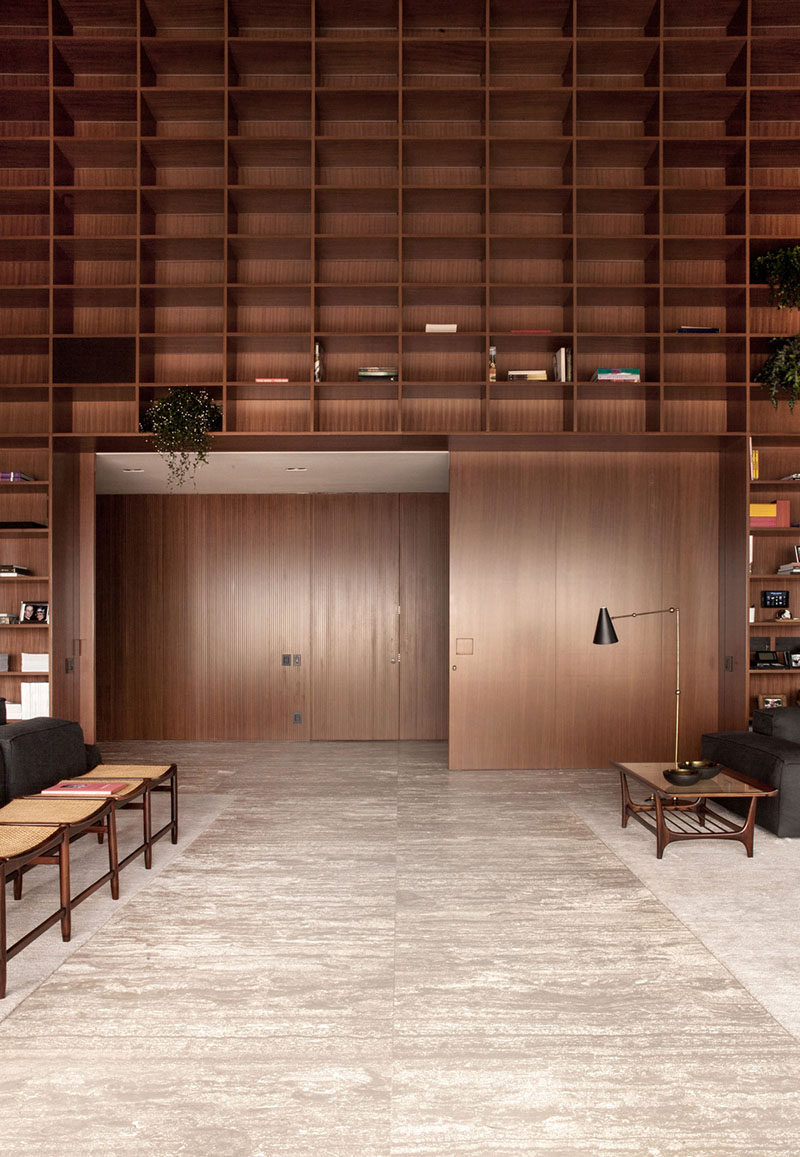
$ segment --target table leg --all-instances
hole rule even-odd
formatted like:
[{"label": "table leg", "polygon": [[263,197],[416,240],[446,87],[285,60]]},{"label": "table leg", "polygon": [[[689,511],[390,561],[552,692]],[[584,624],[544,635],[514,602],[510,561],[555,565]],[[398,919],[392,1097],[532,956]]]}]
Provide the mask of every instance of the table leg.
[{"label": "table leg", "polygon": [[669,831],[665,823],[663,801],[660,795],[657,792],[654,796],[656,819],[657,858],[662,859],[664,849],[670,838]]},{"label": "table leg", "polygon": [[620,771],[621,803],[621,825],[624,829],[627,825],[629,814],[629,807],[632,803],[628,788],[626,776],[624,772]]},{"label": "table leg", "polygon": [[757,804],[757,797],[753,796],[751,799],[747,817],[745,824],[742,830],[741,839],[745,846],[747,857],[753,857],[754,824]]}]

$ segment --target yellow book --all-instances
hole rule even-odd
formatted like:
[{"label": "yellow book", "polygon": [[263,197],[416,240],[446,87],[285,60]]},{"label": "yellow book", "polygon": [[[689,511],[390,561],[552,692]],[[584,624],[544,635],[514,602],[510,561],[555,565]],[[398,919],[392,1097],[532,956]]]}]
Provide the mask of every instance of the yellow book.
[{"label": "yellow book", "polygon": [[768,502],[766,503],[750,503],[750,517],[775,517],[777,514],[777,502]]}]

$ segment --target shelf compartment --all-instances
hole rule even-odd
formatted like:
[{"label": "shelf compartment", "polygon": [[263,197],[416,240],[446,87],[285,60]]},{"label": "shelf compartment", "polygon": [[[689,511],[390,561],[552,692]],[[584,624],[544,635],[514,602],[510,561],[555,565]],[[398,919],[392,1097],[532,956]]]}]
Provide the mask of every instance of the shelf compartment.
[{"label": "shelf compartment", "polygon": [[259,285],[311,285],[311,241],[308,237],[266,238],[241,237],[229,239],[228,247],[228,284]]},{"label": "shelf compartment", "polygon": [[660,329],[659,294],[657,289],[646,289],[635,287],[602,287],[579,287],[576,292],[576,322],[578,330],[587,333],[631,334],[646,333],[658,333]]},{"label": "shelf compartment", "polygon": [[[603,92],[595,91],[577,93],[575,132],[578,137],[618,139],[657,137],[659,133],[659,95],[650,91],[635,92],[628,90]],[[567,123],[565,135],[572,135],[572,125]]]},{"label": "shelf compartment", "polygon": [[485,29],[485,5],[482,0],[466,0],[454,6],[450,0],[404,0],[402,33],[407,37],[428,37],[446,39],[483,36]]},{"label": "shelf compartment", "polygon": [[479,384],[449,384],[441,383],[411,384],[405,383],[402,389],[400,413],[400,427],[403,432],[423,433],[476,432],[483,430],[484,398],[484,387]]},{"label": "shelf compartment", "polygon": [[141,0],[141,17],[142,35],[150,37],[177,38],[193,37],[198,35],[219,38],[225,35],[224,6],[223,0],[197,0],[189,7],[175,0]]},{"label": "shelf compartment", "polygon": [[[776,493],[768,497],[784,497],[783,490],[787,488],[800,490],[800,481],[780,481],[784,476],[800,471],[800,448],[795,444],[783,446],[760,442],[756,439],[755,444],[758,449],[760,462],[759,479],[750,482],[751,488],[759,492],[759,496],[765,489],[775,489]],[[760,500],[754,495],[753,501]]]},{"label": "shelf compartment", "polygon": [[65,38],[53,41],[53,84],[55,88],[111,89],[135,88],[137,84],[137,42],[133,39],[112,41],[100,38],[94,41],[82,40],[72,41]]},{"label": "shelf compartment", "polygon": [[423,334],[407,335],[403,338],[402,378],[404,382],[485,382],[487,374],[487,359],[485,338],[481,335],[459,334]]},{"label": "shelf compartment", "polygon": [[407,137],[421,138],[450,139],[481,136],[485,133],[485,98],[483,92],[451,92],[438,90],[430,92],[409,91],[403,94],[403,132]]},{"label": "shelf compartment", "polygon": [[572,145],[570,141],[546,141],[548,142],[504,141],[491,142],[489,148],[490,165],[489,176],[490,185],[493,189],[519,187],[531,188],[551,186],[568,185],[572,184]]},{"label": "shelf compartment", "polygon": [[142,240],[140,250],[140,281],[141,285],[184,286],[198,286],[224,283],[225,277],[224,238],[182,238],[164,237],[155,239]]},{"label": "shelf compartment", "polygon": [[771,188],[786,189],[800,189],[800,142],[777,141],[771,142],[759,141],[751,143],[750,154],[750,182],[753,189]]},{"label": "shelf compartment", "polygon": [[141,184],[145,187],[150,186],[185,189],[221,186],[225,185],[225,151],[223,141],[174,140],[148,141],[141,144]]},{"label": "shelf compartment", "polygon": [[573,387],[569,384],[543,381],[535,382],[505,382],[499,381],[490,385],[489,420],[489,431],[512,433],[555,433],[573,430]]},{"label": "shelf compartment", "polygon": [[308,189],[271,190],[249,189],[238,189],[230,191],[228,201],[228,222],[229,232],[256,237],[280,237],[294,234],[307,236],[311,231],[311,195]]},{"label": "shelf compartment", "polygon": [[394,141],[319,141],[316,146],[316,182],[321,186],[364,187],[396,187],[398,178],[398,146]]},{"label": "shelf compartment", "polygon": [[523,92],[492,92],[489,99],[490,135],[493,140],[504,138],[531,139],[571,137],[573,129],[572,122],[572,102],[570,93],[546,92]]},{"label": "shelf compartment", "polygon": [[24,446],[0,442],[0,469],[7,471],[11,470],[24,472],[32,476],[36,481],[32,483],[3,483],[2,487],[18,486],[23,489],[35,486],[44,487],[48,486],[49,470],[49,463],[48,452],[45,444],[40,447],[32,446]]},{"label": "shelf compartment", "polygon": [[135,334],[137,329],[136,290],[133,286],[123,288],[91,285],[84,287],[73,287],[53,290],[53,333],[60,335],[104,335]]},{"label": "shelf compartment", "polygon": [[49,185],[50,175],[49,148],[47,142],[15,141],[0,141],[0,187],[10,188],[21,187],[44,187]]},{"label": "shelf compartment", "polygon": [[226,427],[229,432],[245,432],[286,433],[311,431],[311,412],[310,384],[271,383],[258,385],[232,385],[228,387],[226,407]]},{"label": "shelf compartment", "polygon": [[489,28],[492,38],[523,39],[536,37],[549,39],[572,36],[572,0],[541,0],[535,5],[526,0],[490,0],[489,19]]},{"label": "shelf compartment", "polygon": [[49,329],[49,295],[47,289],[29,289],[16,288],[0,290],[0,333],[30,336],[46,334]]},{"label": "shelf compartment", "polygon": [[111,239],[100,238],[74,240],[62,239],[54,241],[53,256],[53,285],[83,286],[87,288],[135,286],[137,269],[135,239]]},{"label": "shelf compartment", "polygon": [[53,34],[60,37],[67,36],[96,38],[101,37],[121,38],[126,37],[135,37],[137,32],[137,6],[134,0],[123,0],[113,5],[100,5],[88,4],[81,0],[53,0]]},{"label": "shelf compartment", "polygon": [[576,14],[577,36],[590,38],[643,37],[659,36],[659,6],[656,0],[619,0],[613,5],[609,5],[607,0],[578,0]]},{"label": "shelf compartment", "polygon": [[[37,594],[41,589],[41,576],[48,575],[48,543],[46,534],[33,535],[29,533],[9,531],[4,530],[2,534],[2,551],[5,558],[13,560],[13,565],[25,566],[34,573],[30,576],[36,584]],[[18,584],[9,585],[6,597],[8,601],[6,613],[18,614],[23,597]],[[18,636],[10,647],[3,646],[4,650],[12,651],[21,643]],[[0,630],[7,631],[8,627],[1,627]]]},{"label": "shelf compartment", "polygon": [[576,146],[575,181],[578,186],[590,186],[594,189],[608,188],[625,189],[641,186],[658,186],[659,180],[658,147],[656,143],[645,140],[579,140]]},{"label": "shelf compartment", "polygon": [[140,381],[175,384],[216,382],[222,380],[224,364],[223,337],[186,335],[182,336],[164,336],[140,338]]},{"label": "shelf compartment", "polygon": [[727,338],[723,336],[683,335],[666,335],[664,339],[662,372],[664,380],[674,382],[717,382],[742,382],[746,380],[746,343],[744,338]]},{"label": "shelf compartment", "polygon": [[772,88],[779,87],[796,87],[798,74],[800,70],[800,40],[795,39],[753,40],[751,47],[751,62],[750,83],[753,88],[760,87]]},{"label": "shelf compartment", "polygon": [[558,238],[561,234],[572,234],[573,208],[572,192],[568,190],[551,190],[491,189],[489,193],[489,226],[491,233],[526,237],[547,237]]},{"label": "shelf compartment", "polygon": [[615,39],[612,44],[605,38],[602,42],[578,42],[576,60],[576,83],[578,87],[607,90],[643,88],[657,88],[659,81],[659,45],[651,41]]},{"label": "shelf compartment", "polygon": [[49,192],[45,190],[8,190],[0,189],[0,237],[16,237],[23,238],[46,237],[50,231]]},{"label": "shelf compartment", "polygon": [[746,96],[742,93],[731,91],[666,91],[663,100],[663,123],[662,130],[664,137],[697,140],[702,139],[717,140],[730,137],[744,137],[747,129]]},{"label": "shelf compartment", "polygon": [[411,189],[403,192],[403,230],[405,234],[433,236],[452,236],[482,234],[484,230],[484,209],[485,199],[483,190],[463,189],[459,190]]},{"label": "shelf compartment", "polygon": [[48,137],[50,129],[49,95],[46,89],[36,89],[21,94],[18,89],[4,89],[0,90],[0,135],[2,139],[21,138]]},{"label": "shelf compartment", "polygon": [[329,283],[342,285],[361,284],[397,283],[399,278],[398,243],[397,238],[366,237],[362,238],[327,237],[318,239],[316,245],[316,281],[322,284]]},{"label": "shelf compartment", "polygon": [[403,281],[409,285],[422,284],[454,284],[471,285],[482,284],[485,278],[484,243],[482,238],[408,237],[403,240]]},{"label": "shelf compartment", "polygon": [[225,327],[225,318],[223,302],[224,291],[221,287],[165,287],[141,290],[139,328],[141,333],[159,335],[223,334]]},{"label": "shelf compartment", "polygon": [[55,185],[97,189],[135,187],[138,179],[137,150],[135,141],[75,141],[57,141],[53,151],[53,180]]},{"label": "shelf compartment", "polygon": [[132,337],[100,337],[59,337],[53,339],[53,382],[57,384],[91,384],[109,382],[119,383],[134,382],[136,378],[136,339]]},{"label": "shelf compartment", "polygon": [[49,68],[47,34],[46,29],[42,40],[20,39],[20,29],[12,28],[8,37],[4,37],[2,77],[3,87],[16,89],[46,87],[49,82]]},{"label": "shelf compartment", "polygon": [[243,90],[231,90],[228,99],[228,132],[232,138],[264,138],[287,137],[294,138],[311,137],[312,107],[309,93],[295,91],[283,92]]},{"label": "shelf compartment", "polygon": [[54,215],[53,228],[56,236],[82,238],[122,238],[135,236],[138,230],[137,195],[135,189],[125,190],[75,189],[68,191],[57,191],[54,195]]},{"label": "shelf compartment", "polygon": [[798,37],[799,33],[794,9],[782,0],[751,0],[751,32],[754,37],[768,36],[773,37],[787,38]]},{"label": "shelf compartment", "polygon": [[292,382],[311,382],[313,355],[311,337],[264,336],[252,337],[230,336],[227,343],[227,378],[228,382],[253,383],[260,377],[286,377]]},{"label": "shelf compartment", "polygon": [[[662,322],[665,333],[676,330],[680,325],[717,327],[722,335],[744,334],[746,330],[746,291],[742,289],[705,286],[693,288],[680,288],[664,287]],[[677,336],[691,344],[699,335],[683,334]]]},{"label": "shelf compartment", "polygon": [[[531,387],[545,385],[546,381],[508,383],[507,374],[514,370],[545,370],[551,384],[564,388],[561,384],[552,382],[553,374],[553,356],[559,347],[572,345],[572,334],[564,332],[539,335],[533,334],[517,334],[492,330],[490,340],[497,348],[497,382],[501,384],[520,385]],[[494,393],[496,384],[493,383],[491,388]],[[571,391],[571,386],[567,383],[566,388]]]},{"label": "shelf compartment", "polygon": [[736,141],[717,141],[712,151],[705,141],[665,141],[663,148],[662,181],[665,186],[699,189],[744,186],[746,179],[745,151],[744,144]]},{"label": "shelf compartment", "polygon": [[322,336],[331,333],[342,334],[350,332],[395,334],[399,327],[398,288],[394,286],[349,286],[318,287],[315,294],[316,314],[314,329]]},{"label": "shelf compartment", "polygon": [[352,0],[344,6],[339,0],[316,0],[315,14],[316,18],[316,37],[340,37],[345,38],[383,36],[397,36],[399,28],[398,0]]},{"label": "shelf compartment", "polygon": [[697,0],[689,6],[682,0],[663,0],[664,18],[664,36],[669,37],[708,37],[715,38],[744,36],[747,31],[747,0]]},{"label": "shelf compartment", "polygon": [[229,69],[228,84],[231,89],[237,87],[259,89],[310,90],[312,81],[311,44],[307,42],[281,42],[271,44],[231,43],[229,47]]},{"label": "shelf compartment", "polygon": [[576,197],[575,231],[578,236],[607,238],[640,237],[659,234],[658,193],[645,189],[598,189],[578,189]]},{"label": "shelf compartment", "polygon": [[321,92],[316,99],[316,131],[320,137],[369,139],[396,138],[399,130],[398,99],[395,93],[360,91],[352,89],[344,92]]},{"label": "shelf compartment", "polygon": [[512,90],[519,95],[537,90],[554,90],[568,88],[572,86],[573,66],[572,46],[568,43],[519,43],[503,42],[502,44],[490,43],[490,62],[489,69],[491,90]]},{"label": "shelf compartment", "polygon": [[743,241],[720,238],[667,239],[663,243],[663,279],[665,284],[690,286],[731,285],[743,284],[747,279],[747,267],[745,246]]},{"label": "shelf compartment", "polygon": [[775,93],[752,92],[750,100],[750,134],[752,138],[770,137],[784,139],[796,139],[800,134],[800,91],[796,90],[790,92],[782,91],[778,100]]},{"label": "shelf compartment", "polygon": [[659,339],[654,337],[626,335],[615,336],[583,336],[579,338],[573,355],[574,377],[576,381],[589,384],[601,391],[628,386],[632,383],[599,383],[590,381],[593,373],[600,367],[636,367],[640,369],[643,381],[631,384],[639,391],[644,385],[658,381],[660,377]]},{"label": "shelf compartment", "polygon": [[46,285],[49,278],[49,243],[43,238],[38,240],[19,238],[10,240],[0,240],[0,286],[23,286]]},{"label": "shelf compartment", "polygon": [[665,189],[663,196],[662,228],[666,238],[682,235],[693,238],[743,235],[746,230],[747,215],[745,193],[738,190],[706,189]]},{"label": "shelf compartment", "polygon": [[225,57],[223,44],[200,40],[165,41],[143,40],[141,44],[141,88],[146,89],[152,88],[187,89],[204,89],[223,88],[225,81]]},{"label": "shelf compartment", "polygon": [[[0,385],[0,427],[5,435],[47,435],[50,425],[48,388],[42,387],[11,385]],[[34,344],[18,339],[1,339],[0,344],[0,382],[14,383],[26,380],[22,373],[14,374],[15,363],[25,361],[30,374],[30,366],[35,363],[37,369],[42,368],[42,363],[48,360],[46,352],[43,357],[38,349],[30,347]],[[47,380],[49,367],[45,367],[45,372],[39,380]]]},{"label": "shelf compartment", "polygon": [[[750,420],[749,427],[752,434],[791,435],[800,435],[800,407],[796,407],[791,412],[783,401],[777,409],[771,405],[766,388],[756,383],[750,390]],[[753,360],[760,366],[765,359],[761,356]]]},{"label": "shelf compartment", "polygon": [[655,284],[659,283],[659,245],[657,239],[639,238],[587,238],[580,239],[577,248],[575,275],[578,283],[614,286]]},{"label": "shelf compartment", "polygon": [[456,324],[460,333],[481,332],[485,331],[485,292],[482,286],[438,284],[434,286],[406,286],[403,293],[403,330],[409,333],[424,333],[426,324]]},{"label": "shelf compartment", "polygon": [[697,384],[677,385],[665,384],[663,393],[661,421],[663,433],[677,433],[718,434],[744,432],[746,426],[745,413],[746,393],[742,388]]},{"label": "shelf compartment", "polygon": [[[47,488],[32,488],[25,492],[2,490],[2,517],[4,521],[13,522],[21,522],[32,521],[47,527],[49,518],[48,510],[49,506],[49,497]],[[3,545],[6,548],[5,541]]]},{"label": "shelf compartment", "polygon": [[[398,340],[397,335],[361,334],[350,333],[346,335],[326,335],[319,338],[322,348],[323,382],[357,382],[357,371],[360,366],[375,365],[399,367]],[[375,388],[376,382],[358,383],[368,389]],[[394,389],[397,383],[379,383],[380,387],[387,385]]]},{"label": "shelf compartment", "polygon": [[280,39],[311,38],[311,8],[307,0],[228,0],[228,34],[231,38]]},{"label": "shelf compartment", "polygon": [[403,85],[407,88],[438,90],[445,89],[482,89],[485,83],[485,43],[439,38],[433,41],[405,42],[403,54]]},{"label": "shelf compartment", "polygon": [[733,39],[729,40],[685,40],[664,43],[662,81],[664,88],[707,89],[743,88],[747,81],[747,54],[746,41]]},{"label": "shelf compartment", "polygon": [[315,203],[316,215],[316,231],[318,235],[371,236],[398,233],[398,197],[395,189],[319,189],[316,193]]},{"label": "shelf compartment", "polygon": [[222,139],[226,136],[225,103],[224,93],[192,90],[185,91],[171,90],[142,92],[141,105],[141,135],[145,138],[184,139]]},{"label": "shelf compartment", "polygon": [[484,165],[485,153],[483,140],[447,140],[443,141],[407,140],[403,146],[403,183],[408,186],[418,186],[434,188],[482,185],[484,180]]},{"label": "shelf compartment", "polygon": [[150,189],[141,190],[141,234],[177,237],[209,237],[225,233],[225,195],[223,190],[209,189]]},{"label": "shelf compartment", "polygon": [[657,386],[616,382],[579,384],[576,388],[576,429],[580,432],[603,433],[650,433],[659,431],[659,391]]},{"label": "shelf compartment", "polygon": [[[508,334],[515,329],[542,329],[558,334],[572,331],[573,325],[572,294],[571,287],[555,285],[545,288],[532,288],[525,285],[506,286],[498,285],[491,290],[491,305],[489,313],[489,330],[494,334]],[[537,365],[515,365],[506,368],[546,368]],[[520,338],[529,339],[538,335],[509,335],[514,339]],[[502,343],[507,349],[507,339]],[[502,368],[498,364],[498,375]]]},{"label": "shelf compartment", "polygon": [[56,137],[99,140],[133,138],[137,136],[137,107],[136,94],[132,92],[101,90],[92,92],[84,90],[72,90],[55,93],[53,103],[53,132]]},{"label": "shelf compartment", "polygon": [[770,292],[767,286],[753,288],[750,292],[750,331],[754,338],[761,335],[788,336],[796,336],[798,332],[798,322],[793,310],[785,309],[778,309],[769,302]]},{"label": "shelf compartment", "polygon": [[314,428],[321,432],[393,432],[398,430],[399,422],[398,389],[396,383],[359,383],[343,385],[323,384],[315,387]]},{"label": "shelf compartment", "polygon": [[[793,541],[800,541],[795,527],[794,531],[782,531],[780,535],[773,535],[759,531],[752,534],[753,542],[753,574],[750,578],[751,599],[759,603],[760,589],[786,589],[783,584],[787,581],[794,597],[800,592],[793,585],[796,576],[776,574],[778,566],[794,560]],[[775,630],[782,633],[787,630],[787,625],[774,621]],[[757,606],[756,614],[761,609]]]},{"label": "shelf compartment", "polygon": [[252,334],[295,333],[308,332],[312,329],[310,288],[298,287],[294,288],[253,286],[232,288],[228,291],[227,329],[230,334]]},{"label": "shelf compartment", "polygon": [[398,49],[396,44],[379,41],[349,40],[341,42],[317,43],[316,48],[316,82],[319,89],[396,90],[398,85]]},{"label": "shelf compartment", "polygon": [[542,237],[525,238],[502,237],[489,239],[489,283],[495,286],[513,285],[519,287],[534,285],[558,285],[572,282],[572,242],[567,239]]},{"label": "shelf compartment", "polygon": [[135,386],[111,385],[106,386],[75,386],[54,388],[53,397],[53,433],[95,434],[138,432]]}]

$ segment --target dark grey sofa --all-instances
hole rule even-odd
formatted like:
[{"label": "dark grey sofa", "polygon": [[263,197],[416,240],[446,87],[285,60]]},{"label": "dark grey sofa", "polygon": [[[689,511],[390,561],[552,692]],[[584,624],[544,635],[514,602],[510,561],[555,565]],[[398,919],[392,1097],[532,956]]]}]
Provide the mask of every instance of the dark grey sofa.
[{"label": "dark grey sofa", "polygon": [[18,796],[34,794],[64,778],[83,774],[101,763],[100,751],[94,746],[85,744],[82,729],[78,723],[49,717],[41,717],[28,720],[11,722],[0,726],[0,807]]},{"label": "dark grey sofa", "polygon": [[[800,837],[800,707],[788,707],[754,711],[751,731],[709,733],[702,736],[702,757],[714,760],[742,773],[779,789],[777,796],[758,800],[756,823],[781,837]],[[738,814],[746,815],[747,801],[730,800],[724,805]]]}]

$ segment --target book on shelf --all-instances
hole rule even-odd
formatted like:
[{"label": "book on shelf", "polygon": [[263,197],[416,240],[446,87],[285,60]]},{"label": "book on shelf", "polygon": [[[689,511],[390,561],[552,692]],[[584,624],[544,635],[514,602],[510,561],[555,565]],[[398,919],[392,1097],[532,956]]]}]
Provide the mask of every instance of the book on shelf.
[{"label": "book on shelf", "polygon": [[49,682],[21,682],[20,687],[22,710],[22,719],[29,719],[50,716]]},{"label": "book on shelf", "polygon": [[457,333],[457,323],[426,323],[425,328],[425,333]]},{"label": "book on shelf", "polygon": [[9,564],[0,564],[0,577],[8,577],[27,576],[31,575],[31,570],[26,567]]},{"label": "book on shelf", "polygon": [[22,704],[20,703],[12,702],[7,700],[5,706],[7,721],[18,721],[23,719],[22,708]]},{"label": "book on shelf", "polygon": [[787,564],[783,564],[778,567],[776,574],[781,575],[800,574],[800,563],[789,563]]},{"label": "book on shelf", "polygon": [[8,672],[9,668],[9,653],[0,653],[0,672]]},{"label": "book on shelf", "polygon": [[101,780],[63,780],[41,791],[40,794],[52,797],[84,797],[88,798],[97,797],[110,797],[115,793],[129,786],[129,781]]},{"label": "book on shelf", "polygon": [[[782,477],[778,480],[783,481],[800,481],[800,473],[793,473]],[[758,451],[757,450],[753,452],[757,455]],[[756,473],[755,478],[759,477]],[[757,464],[757,457],[756,462]]]},{"label": "book on shelf", "polygon": [[790,501],[786,499],[779,499],[771,502],[749,504],[749,519],[751,528],[763,527],[786,528],[790,527]]},{"label": "book on shelf", "polygon": [[0,471],[0,482],[29,482],[36,481],[34,477],[22,471]]},{"label": "book on shelf", "polygon": [[568,382],[572,380],[572,352],[571,348],[561,346],[553,355],[553,370],[554,380],[560,382]]},{"label": "book on shelf", "polygon": [[290,379],[287,377],[257,377],[253,380],[257,383],[287,383]]},{"label": "book on shelf", "polygon": [[759,479],[759,450],[753,446],[752,437],[748,439],[749,446],[750,478],[751,482]]},{"label": "book on shelf", "polygon": [[547,380],[547,371],[542,369],[534,369],[530,370],[508,370],[507,377],[507,381],[536,381]]},{"label": "book on shelf", "polygon": [[607,367],[599,367],[592,373],[591,381],[618,381],[641,382],[641,370],[637,367],[623,367],[619,368]]},{"label": "book on shelf", "polygon": [[49,673],[49,653],[29,653],[21,652],[21,671],[24,673]]},{"label": "book on shelf", "polygon": [[719,327],[713,326],[700,326],[682,325],[677,328],[676,333],[681,334],[718,334],[720,331]]},{"label": "book on shelf", "polygon": [[552,330],[548,329],[512,329],[508,332],[512,334],[523,335],[527,334],[530,335],[547,335],[552,333]]},{"label": "book on shelf", "polygon": [[47,529],[46,524],[38,521],[28,520],[5,520],[0,522],[0,528],[5,529]]},{"label": "book on shelf", "polygon": [[373,380],[398,381],[398,367],[385,367],[371,366],[369,367],[358,367],[357,374],[359,380]]}]

